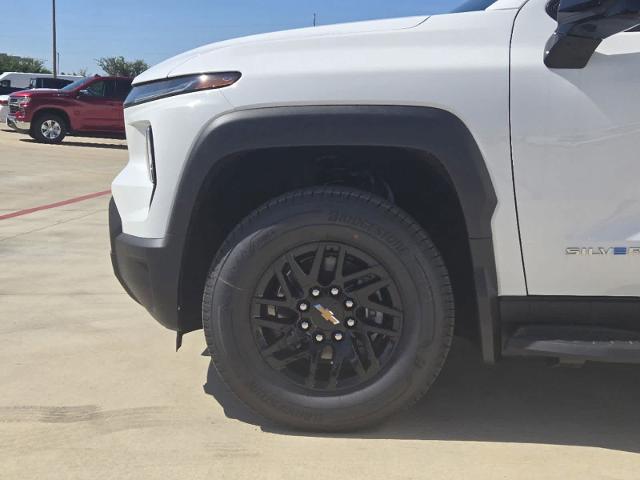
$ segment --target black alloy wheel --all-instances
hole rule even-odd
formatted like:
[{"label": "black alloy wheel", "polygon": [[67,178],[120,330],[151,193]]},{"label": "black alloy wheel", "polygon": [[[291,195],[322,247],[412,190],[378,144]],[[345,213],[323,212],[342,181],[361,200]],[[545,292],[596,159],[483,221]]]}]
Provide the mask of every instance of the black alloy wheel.
[{"label": "black alloy wheel", "polygon": [[319,431],[346,431],[368,426],[416,402],[432,386],[444,363],[452,341],[454,322],[454,302],[447,270],[439,253],[424,230],[404,212],[380,197],[354,189],[321,187],[288,193],[257,209],[231,232],[213,261],[203,296],[203,326],[212,361],[221,378],[244,404],[262,416],[295,428]]},{"label": "black alloy wheel", "polygon": [[263,275],[258,284],[251,317],[258,347],[264,359],[270,366],[301,386],[318,391],[337,391],[350,388],[359,388],[383,369],[392,355],[402,332],[402,304],[397,285],[385,268],[375,259],[355,247],[341,244],[322,242],[303,246],[288,252],[276,261]]}]

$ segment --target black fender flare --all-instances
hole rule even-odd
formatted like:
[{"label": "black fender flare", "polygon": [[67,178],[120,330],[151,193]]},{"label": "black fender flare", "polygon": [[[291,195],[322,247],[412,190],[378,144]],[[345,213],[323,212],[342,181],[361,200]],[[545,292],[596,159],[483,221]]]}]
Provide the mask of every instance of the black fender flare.
[{"label": "black fender flare", "polygon": [[[224,164],[225,160],[242,153],[272,148],[334,146],[396,147],[424,152],[437,159],[449,176],[457,192],[466,222],[473,265],[482,347],[485,360],[493,363],[499,353],[499,328],[497,300],[498,291],[496,270],[492,239],[491,221],[497,204],[496,196],[484,159],[476,142],[466,125],[452,113],[437,108],[406,106],[344,106],[302,106],[272,107],[238,110],[213,119],[200,133],[190,152],[180,180],[168,229],[168,236],[181,252],[189,230],[190,216],[184,212],[193,212],[206,179]],[[189,325],[179,326],[179,331],[193,330]]]}]

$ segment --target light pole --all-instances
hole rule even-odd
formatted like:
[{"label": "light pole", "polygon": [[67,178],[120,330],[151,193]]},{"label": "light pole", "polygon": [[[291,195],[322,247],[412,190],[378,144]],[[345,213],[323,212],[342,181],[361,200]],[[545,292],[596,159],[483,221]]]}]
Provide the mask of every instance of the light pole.
[{"label": "light pole", "polygon": [[53,77],[56,78],[57,76],[58,65],[57,64],[57,57],[56,34],[56,0],[52,0],[52,26],[53,46],[52,50],[53,54],[52,60],[53,64]]}]

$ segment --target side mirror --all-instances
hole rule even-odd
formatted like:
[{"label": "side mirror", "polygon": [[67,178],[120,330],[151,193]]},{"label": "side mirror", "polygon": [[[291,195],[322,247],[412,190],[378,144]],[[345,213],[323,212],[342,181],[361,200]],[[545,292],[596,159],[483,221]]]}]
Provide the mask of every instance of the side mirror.
[{"label": "side mirror", "polygon": [[78,92],[78,97],[87,96],[91,96],[91,94],[88,89],[83,89]]},{"label": "side mirror", "polygon": [[550,68],[579,69],[585,67],[602,41],[611,36],[630,29],[640,24],[640,0],[559,0],[551,0],[549,7],[558,5],[556,17],[558,24],[558,28],[547,43],[545,50],[545,65]]}]

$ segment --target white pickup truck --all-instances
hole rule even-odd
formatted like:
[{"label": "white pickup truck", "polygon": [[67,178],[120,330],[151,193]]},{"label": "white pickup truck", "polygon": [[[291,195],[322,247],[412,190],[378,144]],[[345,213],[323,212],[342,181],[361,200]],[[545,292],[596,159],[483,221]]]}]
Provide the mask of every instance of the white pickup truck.
[{"label": "white pickup truck", "polygon": [[475,339],[487,363],[505,356],[538,356],[570,361],[640,362],[640,32],[640,0],[472,0],[449,14],[340,25],[254,36],[204,46],[161,63],[139,76],[124,106],[130,161],[114,182],[110,218],[113,269],[127,291],[162,324],[182,335],[203,327],[216,369],[238,397],[258,413],[300,429],[343,430],[369,425],[418,400],[429,388],[443,366],[455,333]]}]

